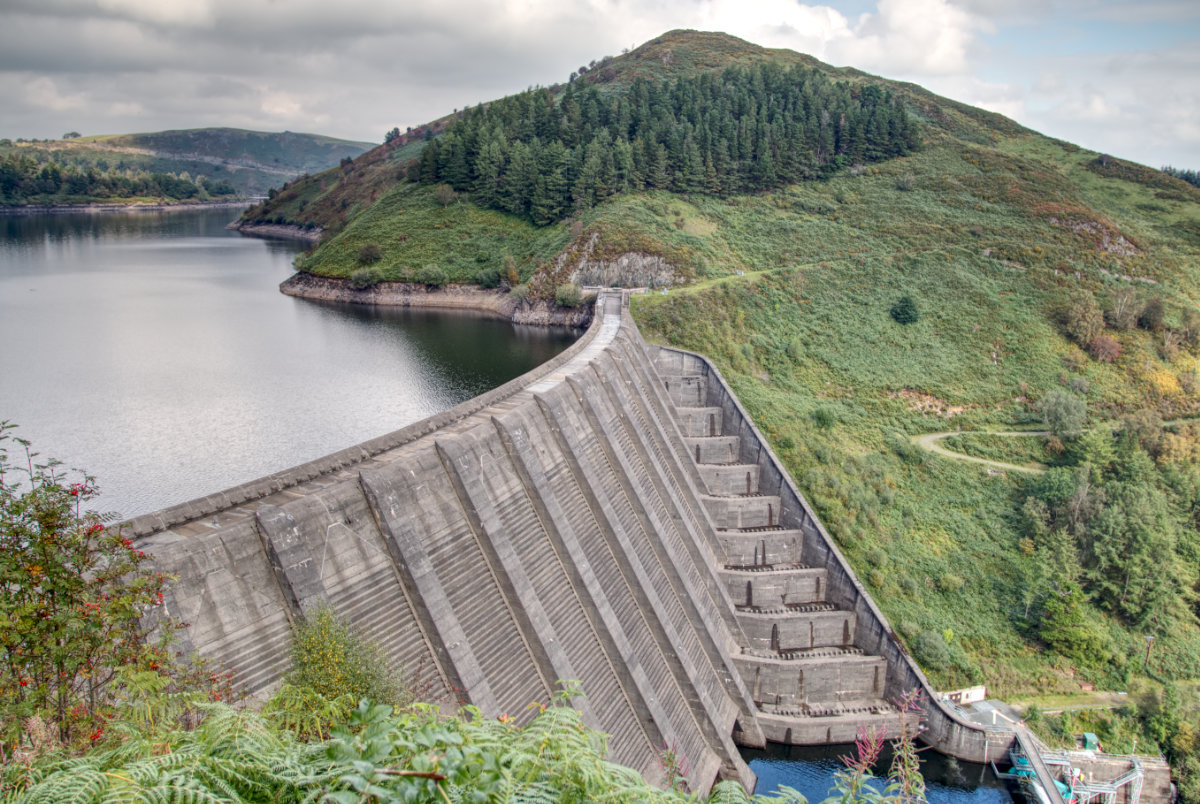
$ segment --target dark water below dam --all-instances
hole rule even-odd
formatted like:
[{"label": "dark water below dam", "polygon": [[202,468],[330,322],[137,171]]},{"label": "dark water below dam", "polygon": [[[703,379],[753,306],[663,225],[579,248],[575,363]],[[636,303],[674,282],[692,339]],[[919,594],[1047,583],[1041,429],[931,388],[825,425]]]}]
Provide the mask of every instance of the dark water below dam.
[{"label": "dark water below dam", "polygon": [[[780,785],[790,786],[804,794],[810,804],[818,804],[828,797],[836,772],[845,767],[839,757],[854,754],[854,744],[825,746],[788,746],[770,744],[766,750],[742,749],[742,755],[759,777],[755,793],[767,794],[777,791]],[[1011,804],[1014,800],[1002,781],[996,779],[990,767],[954,759],[930,750],[920,750],[921,770],[926,783],[927,800],[931,804]],[[890,753],[886,747],[873,772],[877,778],[871,783],[882,789],[891,759]]]},{"label": "dark water below dam", "polygon": [[470,314],[320,303],[283,296],[276,287],[292,273],[291,262],[303,243],[247,237],[223,228],[240,211],[229,207],[211,210],[0,216],[0,419],[19,424],[16,435],[28,439],[41,454],[94,474],[101,488],[100,507],[128,517],[207,494],[313,459],[418,421],[501,384],[554,356],[577,337],[568,330],[523,326]]}]

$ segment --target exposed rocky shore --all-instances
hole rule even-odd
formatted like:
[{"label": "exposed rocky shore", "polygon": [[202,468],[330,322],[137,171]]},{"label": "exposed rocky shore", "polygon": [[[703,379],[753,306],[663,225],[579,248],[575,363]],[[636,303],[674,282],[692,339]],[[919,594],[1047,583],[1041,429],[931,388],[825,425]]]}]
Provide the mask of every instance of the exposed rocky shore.
[{"label": "exposed rocky shore", "polygon": [[239,220],[235,220],[225,227],[247,235],[268,237],[297,239],[314,244],[320,241],[322,235],[325,230],[321,228],[306,228],[298,225],[269,223],[256,223]]},{"label": "exposed rocky shore", "polygon": [[509,320],[515,323],[548,326],[585,327],[591,322],[593,305],[586,304],[576,308],[559,308],[552,302],[541,300],[516,301],[505,291],[465,285],[450,285],[440,288],[431,288],[422,284],[398,282],[381,282],[368,288],[354,289],[346,279],[324,277],[306,273],[297,273],[282,283],[279,288],[284,294],[309,299],[373,305],[468,310]]}]

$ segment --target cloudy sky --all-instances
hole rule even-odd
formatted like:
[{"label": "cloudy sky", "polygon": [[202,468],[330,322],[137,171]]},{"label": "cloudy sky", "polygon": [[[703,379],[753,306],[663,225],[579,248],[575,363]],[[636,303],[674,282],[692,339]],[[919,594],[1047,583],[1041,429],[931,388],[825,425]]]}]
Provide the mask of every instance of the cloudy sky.
[{"label": "cloudy sky", "polygon": [[1157,167],[1165,163],[1200,170],[1200,1],[1178,0],[844,0],[812,5],[787,0],[179,0],[0,0],[0,137],[57,138],[67,131],[97,134],[211,126],[314,132],[378,142],[389,127],[419,124],[457,108],[541,84],[560,82],[579,65],[642,43],[673,27],[724,31],[763,45],[807,52],[827,62],[919,83],[941,94],[1000,112],[1044,133]]}]

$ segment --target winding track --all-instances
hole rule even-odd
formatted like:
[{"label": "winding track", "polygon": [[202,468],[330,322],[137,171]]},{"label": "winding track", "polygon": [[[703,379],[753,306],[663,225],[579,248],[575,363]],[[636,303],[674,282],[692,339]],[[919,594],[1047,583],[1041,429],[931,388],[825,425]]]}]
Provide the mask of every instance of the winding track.
[{"label": "winding track", "polygon": [[[949,431],[925,434],[910,437],[911,442],[930,452],[949,459],[980,464],[1006,471],[1014,471],[1030,474],[1040,474],[1045,472],[1047,467],[1039,464],[1020,465],[977,457],[954,451],[941,446],[938,442],[948,437],[956,435],[987,435],[1005,437],[1045,437],[1052,434],[1044,429],[1035,431]],[[1168,420],[1161,423],[1164,428],[1200,421],[1199,417]],[[1095,427],[1111,426],[1107,424],[1100,424]]]},{"label": "winding track", "polygon": [[1000,432],[978,431],[948,431],[921,435],[911,437],[912,442],[925,450],[950,459],[981,464],[1006,471],[1014,471],[1032,474],[1038,474],[1046,472],[1045,466],[1020,465],[977,457],[950,450],[937,443],[949,436],[979,434],[1007,437],[1049,436],[1049,431],[1016,431]]}]

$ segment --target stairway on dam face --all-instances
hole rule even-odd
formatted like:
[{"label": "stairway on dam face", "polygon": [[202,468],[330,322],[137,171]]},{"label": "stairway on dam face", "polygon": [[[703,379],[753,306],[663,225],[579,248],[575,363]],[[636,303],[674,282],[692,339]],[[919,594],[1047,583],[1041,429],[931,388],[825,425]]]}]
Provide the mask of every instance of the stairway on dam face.
[{"label": "stairway on dam face", "polygon": [[885,727],[891,735],[900,731],[900,713],[886,696],[888,667],[885,657],[874,655],[855,642],[856,614],[827,600],[828,570],[805,565],[805,532],[785,524],[784,499],[764,486],[760,465],[761,443],[750,444],[753,455],[744,455],[746,445],[740,435],[726,434],[727,406],[710,403],[707,367],[683,353],[660,349],[655,361],[659,382],[673,412],[683,446],[699,477],[703,503],[722,551],[718,573],[735,608],[742,643],[733,659],[759,711],[759,721],[767,738],[778,742],[804,744],[854,741],[859,725]]}]

